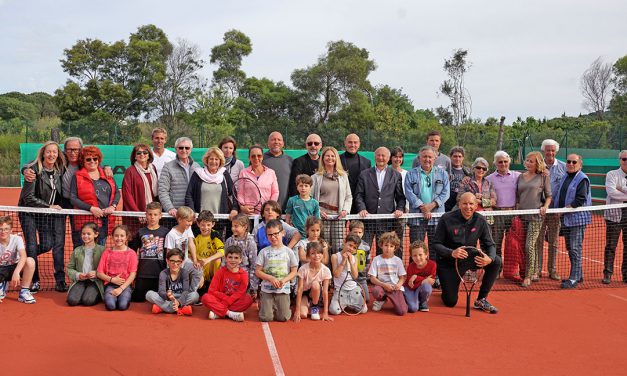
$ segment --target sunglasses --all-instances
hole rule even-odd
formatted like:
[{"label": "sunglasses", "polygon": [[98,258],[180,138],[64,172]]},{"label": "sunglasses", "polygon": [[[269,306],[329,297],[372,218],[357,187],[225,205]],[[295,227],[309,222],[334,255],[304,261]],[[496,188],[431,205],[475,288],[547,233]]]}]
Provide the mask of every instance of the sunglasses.
[{"label": "sunglasses", "polygon": [[432,183],[431,182],[431,178],[432,177],[428,176],[426,178],[426,184],[428,188],[430,188]]},{"label": "sunglasses", "polygon": [[88,157],[89,158],[85,158],[84,161],[89,163],[90,162],[98,162],[99,160],[99,158],[95,158],[94,156],[94,158]]},{"label": "sunglasses", "polygon": [[191,150],[191,147],[187,146],[180,146],[176,148],[179,150]]},{"label": "sunglasses", "polygon": [[487,171],[487,168],[480,166],[475,166],[475,169],[486,171]]},{"label": "sunglasses", "polygon": [[252,154],[251,153],[250,158],[261,158],[264,156],[261,154]]},{"label": "sunglasses", "polygon": [[79,153],[80,151],[80,149],[76,148],[69,148],[64,150],[68,153]]},{"label": "sunglasses", "polygon": [[149,152],[147,151],[138,151],[137,150],[136,155],[149,155]]},{"label": "sunglasses", "polygon": [[625,162],[626,160],[627,162],[627,158],[623,158],[625,157],[621,158],[620,159]]},{"label": "sunglasses", "polygon": [[504,164],[509,163],[509,161],[503,160],[496,162],[499,164]]},{"label": "sunglasses", "polygon": [[[572,164],[574,165],[578,163],[578,161],[576,160],[566,160],[566,164]],[[627,159],[627,158],[625,159],[626,161]]]},{"label": "sunglasses", "polygon": [[307,142],[307,146],[318,146],[322,143],[318,142]]}]

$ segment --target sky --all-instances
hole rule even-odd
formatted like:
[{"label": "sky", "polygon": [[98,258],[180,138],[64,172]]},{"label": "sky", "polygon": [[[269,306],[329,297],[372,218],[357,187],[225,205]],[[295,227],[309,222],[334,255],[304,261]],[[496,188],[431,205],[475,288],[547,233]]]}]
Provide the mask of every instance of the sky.
[{"label": "sky", "polygon": [[[586,112],[578,85],[582,74],[597,57],[611,64],[627,53],[627,0],[538,0],[516,1],[505,0],[371,1],[319,0],[315,1],[277,0],[202,1],[122,0],[97,1],[59,0],[0,0],[0,93],[15,91],[27,93],[38,91],[52,93],[69,79],[59,63],[65,48],[70,48],[77,40],[89,38],[110,42],[128,38],[141,25],[154,24],[163,30],[171,41],[181,38],[198,45],[208,63],[210,48],[222,42],[223,33],[231,29],[239,29],[251,38],[254,52],[245,59],[242,68],[248,76],[265,77],[290,84],[290,75],[293,70],[313,65],[330,41],[345,40],[368,50],[378,67],[369,77],[373,85],[387,85],[402,90],[417,108],[434,108],[448,105],[447,98],[437,93],[440,85],[446,78],[442,64],[457,48],[467,49],[472,65],[466,76],[466,86],[472,98],[472,118],[506,117],[509,125],[518,117],[552,118],[564,113],[575,116]],[[202,72],[208,78],[215,67],[208,64]]]}]

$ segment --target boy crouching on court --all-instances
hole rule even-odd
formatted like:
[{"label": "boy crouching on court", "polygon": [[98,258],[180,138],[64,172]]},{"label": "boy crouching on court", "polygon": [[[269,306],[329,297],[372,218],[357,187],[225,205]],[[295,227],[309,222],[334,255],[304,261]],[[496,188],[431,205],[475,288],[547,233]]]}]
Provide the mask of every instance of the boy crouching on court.
[{"label": "boy crouching on court", "polygon": [[393,306],[394,313],[401,316],[407,313],[408,309],[403,293],[404,289],[403,287],[406,277],[406,272],[401,259],[394,254],[400,245],[400,240],[395,232],[388,232],[381,235],[379,241],[381,242],[382,254],[374,258],[369,270],[370,281],[374,286],[372,290],[374,300],[372,308],[373,311],[380,311],[385,303],[386,299],[389,299]]},{"label": "boy crouching on court", "polygon": [[260,306],[259,317],[261,322],[275,321],[285,322],[291,318],[290,301],[290,281],[296,276],[298,264],[298,260],[294,252],[289,248],[283,245],[282,241],[283,233],[283,226],[280,220],[274,219],[265,224],[266,235],[271,245],[264,248],[260,251],[256,261],[256,267],[255,274],[261,281]]}]

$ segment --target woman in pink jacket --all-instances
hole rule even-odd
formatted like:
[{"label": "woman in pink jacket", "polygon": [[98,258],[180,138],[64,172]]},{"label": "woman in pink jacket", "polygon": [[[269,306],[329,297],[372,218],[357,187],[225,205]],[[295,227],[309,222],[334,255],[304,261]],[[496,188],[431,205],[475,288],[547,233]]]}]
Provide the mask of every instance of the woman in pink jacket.
[{"label": "woman in pink jacket", "polygon": [[[259,145],[254,145],[249,148],[249,166],[241,171],[239,175],[239,179],[247,178],[256,183],[259,188],[258,192],[252,189],[246,190],[241,188],[237,192],[237,198],[240,205],[240,212],[247,215],[256,214],[260,214],[261,205],[268,200],[277,200],[279,195],[279,187],[275,172],[262,164],[263,158],[263,148]],[[259,191],[261,195],[261,199],[259,200]],[[239,186],[236,183],[236,189]]]}]

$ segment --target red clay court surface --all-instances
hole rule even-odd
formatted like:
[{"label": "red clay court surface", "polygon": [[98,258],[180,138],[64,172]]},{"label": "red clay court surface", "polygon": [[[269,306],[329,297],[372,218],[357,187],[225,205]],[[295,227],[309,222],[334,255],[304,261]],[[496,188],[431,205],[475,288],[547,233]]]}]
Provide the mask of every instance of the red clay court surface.
[{"label": "red clay court surface", "polygon": [[[564,291],[497,291],[490,294],[490,301],[501,310],[496,316],[473,310],[471,319],[464,317],[464,298],[460,293],[460,306],[453,308],[443,307],[438,291],[432,296],[429,313],[416,313],[401,317],[394,316],[388,303],[382,312],[372,312],[356,317],[338,316],[334,322],[269,323],[272,341],[264,334],[264,324],[259,322],[255,305],[246,313],[247,321],[241,324],[226,320],[208,321],[206,307],[194,307],[193,317],[178,317],[174,315],[151,315],[149,303],[132,303],[128,312],[107,312],[102,304],[95,307],[66,307],[64,293],[42,292],[36,295],[37,304],[29,306],[17,302],[17,293],[11,291],[0,307],[0,336],[3,340],[2,374],[51,375],[74,373],[94,375],[179,375],[184,374],[271,375],[281,371],[287,375],[335,375],[423,373],[437,374],[576,375],[627,375],[627,356],[623,355],[627,342],[627,284],[623,288],[620,282],[612,282],[622,287]],[[15,205],[20,190],[0,189],[0,204]]]}]

